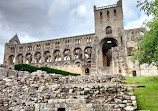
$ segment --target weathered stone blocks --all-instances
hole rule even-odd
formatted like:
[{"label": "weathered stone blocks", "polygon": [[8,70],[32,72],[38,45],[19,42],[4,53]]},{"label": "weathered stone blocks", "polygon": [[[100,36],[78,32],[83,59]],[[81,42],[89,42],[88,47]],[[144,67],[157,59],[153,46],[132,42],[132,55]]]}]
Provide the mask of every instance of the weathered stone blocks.
[{"label": "weathered stone blocks", "polygon": [[48,74],[43,71],[39,71],[29,74],[27,73],[21,76],[15,76],[5,77],[2,79],[0,79],[0,86],[2,90],[0,90],[0,99],[1,109],[6,109],[14,111],[57,111],[58,108],[64,108],[68,111],[121,111],[125,110],[134,111],[137,107],[136,99],[133,92],[133,88],[125,85],[123,81],[125,79],[120,75],[98,75],[71,77],[73,76],[64,76],[53,74]]}]

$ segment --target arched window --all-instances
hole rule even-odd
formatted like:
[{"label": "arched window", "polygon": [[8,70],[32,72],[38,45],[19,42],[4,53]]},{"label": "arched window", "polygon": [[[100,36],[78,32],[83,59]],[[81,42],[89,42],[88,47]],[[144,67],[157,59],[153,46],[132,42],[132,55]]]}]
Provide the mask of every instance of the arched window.
[{"label": "arched window", "polygon": [[32,54],[31,53],[27,53],[26,56],[26,64],[28,64],[32,63]]},{"label": "arched window", "polygon": [[70,44],[69,40],[68,40],[65,42],[66,46],[69,46]]},{"label": "arched window", "polygon": [[132,31],[131,33],[131,37],[133,40],[134,36],[134,33]]},{"label": "arched window", "polygon": [[81,48],[75,48],[74,51],[74,59],[81,59],[82,57],[82,52]]},{"label": "arched window", "polygon": [[81,64],[79,61],[78,61],[74,64],[77,65],[79,68]]},{"label": "arched window", "polygon": [[79,45],[80,43],[80,38],[78,41]]},{"label": "arched window", "polygon": [[90,37],[87,38],[87,43],[91,43],[92,41]]},{"label": "arched window", "polygon": [[114,16],[116,16],[116,10],[114,8]]},{"label": "arched window", "polygon": [[66,49],[66,51],[65,49],[63,53],[64,57],[65,62],[66,61],[71,59],[70,50],[71,49]]},{"label": "arched window", "polygon": [[102,19],[102,12],[100,12],[100,19]]},{"label": "arched window", "polygon": [[89,40],[90,44],[92,41],[90,37]]},{"label": "arched window", "polygon": [[19,43],[15,40],[13,43],[15,45]]},{"label": "arched window", "polygon": [[79,45],[81,43],[80,39],[76,39],[76,45]]},{"label": "arched window", "polygon": [[112,34],[112,29],[109,25],[107,28],[106,26],[106,34]]},{"label": "arched window", "polygon": [[42,53],[39,52],[35,53],[34,58],[35,56],[35,63],[41,63],[41,54]]},{"label": "arched window", "polygon": [[60,42],[56,42],[55,45],[56,48],[59,48],[60,46]]},{"label": "arched window", "polygon": [[17,60],[18,64],[22,64],[23,62],[23,56],[24,55],[20,54],[17,56]]},{"label": "arched window", "polygon": [[91,58],[92,51],[92,47],[89,47],[85,48],[84,52],[84,56],[86,59]]},{"label": "arched window", "polygon": [[142,31],[141,30],[140,35],[144,36],[144,32]]},{"label": "arched window", "polygon": [[51,55],[49,51],[46,51],[44,54],[45,63],[46,62],[51,62]]},{"label": "arched window", "polygon": [[15,59],[14,55],[10,55],[12,56],[9,56],[9,65],[13,65],[15,63]]}]

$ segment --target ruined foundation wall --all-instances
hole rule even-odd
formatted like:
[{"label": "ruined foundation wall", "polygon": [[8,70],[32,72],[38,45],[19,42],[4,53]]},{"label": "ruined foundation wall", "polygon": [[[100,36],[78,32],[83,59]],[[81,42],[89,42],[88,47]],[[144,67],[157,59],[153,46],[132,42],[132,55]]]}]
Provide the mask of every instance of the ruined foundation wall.
[{"label": "ruined foundation wall", "polygon": [[132,87],[129,87],[124,84],[124,78],[120,75],[103,75],[79,76],[75,77],[69,76],[64,76],[53,74],[48,74],[42,71],[38,71],[30,74],[26,74],[22,77],[16,77],[12,76],[0,79],[0,88],[3,90],[0,90],[0,110],[23,111],[56,111],[60,108],[65,108],[66,111],[123,111],[127,110],[134,111],[137,107],[136,98],[134,95]]}]

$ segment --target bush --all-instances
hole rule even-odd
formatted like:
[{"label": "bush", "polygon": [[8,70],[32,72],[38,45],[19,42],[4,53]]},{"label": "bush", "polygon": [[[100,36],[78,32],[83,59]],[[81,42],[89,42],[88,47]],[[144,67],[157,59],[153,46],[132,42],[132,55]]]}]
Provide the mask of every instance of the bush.
[{"label": "bush", "polygon": [[14,67],[15,70],[22,71],[27,71],[31,73],[36,71],[39,70],[39,67],[33,66],[26,64],[16,64]]},{"label": "bush", "polygon": [[15,70],[22,71],[27,71],[31,73],[36,71],[39,70],[46,71],[47,73],[51,73],[60,74],[66,76],[70,75],[73,76],[79,76],[80,74],[73,73],[69,72],[56,69],[55,69],[48,67],[39,67],[33,66],[26,64],[16,64],[14,67]]}]

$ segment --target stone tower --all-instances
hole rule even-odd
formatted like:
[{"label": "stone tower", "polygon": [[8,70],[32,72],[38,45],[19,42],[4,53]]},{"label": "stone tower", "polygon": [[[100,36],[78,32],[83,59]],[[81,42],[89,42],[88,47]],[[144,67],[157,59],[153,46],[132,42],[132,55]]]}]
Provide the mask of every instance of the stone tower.
[{"label": "stone tower", "polygon": [[[118,73],[119,69],[119,65],[116,66],[112,66],[115,64],[114,61],[114,56],[115,58],[119,56],[119,50],[124,51],[125,41],[124,29],[123,20],[123,13],[122,4],[122,0],[118,0],[117,4],[107,6],[99,7],[94,6],[95,27],[95,37],[98,38],[98,41],[97,45],[94,46],[93,49],[98,51],[92,51],[95,52],[92,57],[96,57],[96,60],[94,64],[92,59],[92,70],[95,65],[97,67],[95,67],[96,69],[95,70],[99,72],[93,72],[96,73],[114,73],[114,71],[117,68],[118,71],[115,73]],[[96,48],[94,47],[97,46]],[[113,68],[115,67],[115,69]]]},{"label": "stone tower", "polygon": [[123,21],[123,15],[122,4],[122,0],[119,0],[117,3],[117,4],[107,6],[99,7],[94,6],[95,23],[95,33],[97,37],[98,35],[99,39],[99,40],[104,39],[102,38],[113,36],[113,37],[117,37],[120,35],[118,35],[120,30],[124,30]]}]

